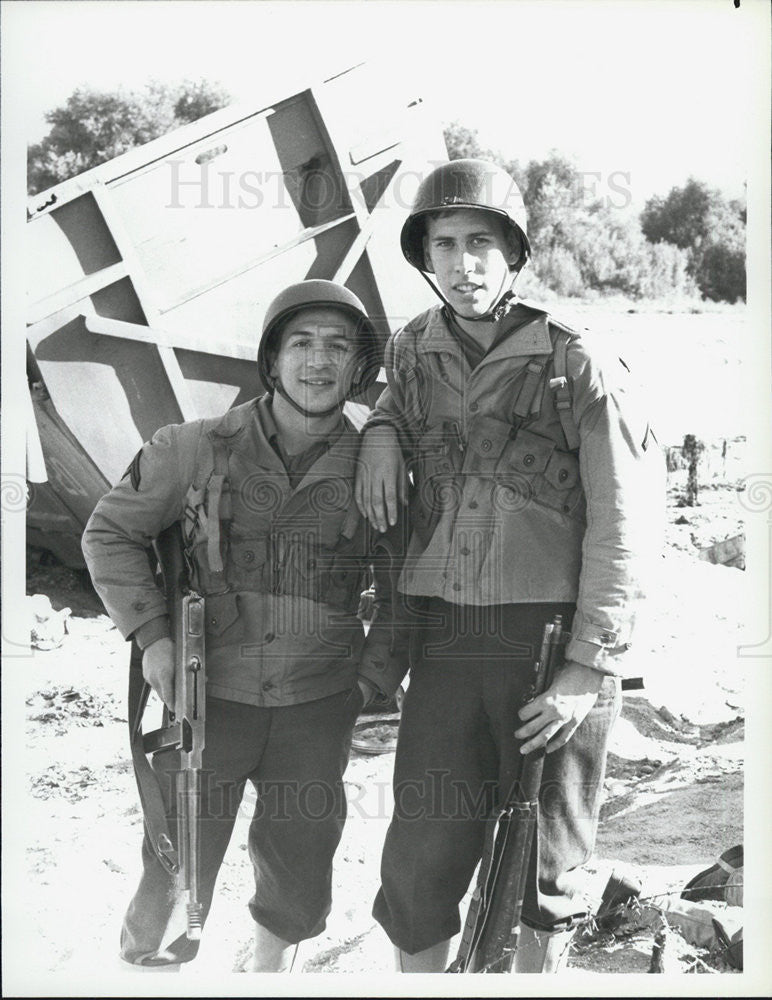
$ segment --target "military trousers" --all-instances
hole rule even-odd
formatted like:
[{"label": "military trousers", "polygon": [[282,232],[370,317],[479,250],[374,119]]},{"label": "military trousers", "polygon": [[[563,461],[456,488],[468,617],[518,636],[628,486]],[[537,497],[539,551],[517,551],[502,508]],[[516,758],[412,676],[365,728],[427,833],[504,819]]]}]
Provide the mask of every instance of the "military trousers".
[{"label": "military trousers", "polygon": [[[436,598],[423,601],[420,626],[412,640],[410,682],[402,709],[394,777],[395,807],[382,854],[381,885],[372,911],[396,946],[412,955],[456,934],[460,928],[459,908],[483,851],[486,832],[497,807],[507,796],[519,774],[518,710],[532,680],[531,669],[539,652],[544,624],[559,612],[568,627],[575,607],[568,604],[525,604],[475,608],[450,605]],[[609,732],[622,704],[619,679],[606,676],[593,707],[564,747],[546,756],[522,919],[539,930],[566,926],[583,908],[576,898],[582,882],[578,869],[592,854],[597,827]]]},{"label": "military trousers", "polygon": [[[331,906],[332,859],[342,834],[346,813],[343,774],[348,761],[352,731],[362,699],[358,686],[327,697],[297,705],[265,708],[207,697],[206,747],[203,753],[199,888],[204,920],[210,909],[216,880],[249,781],[257,792],[248,835],[248,849],[254,872],[255,892],[248,904],[252,919],[291,944],[321,933]],[[121,936],[121,957],[130,963],[153,966],[193,960],[199,944],[186,938],[186,909],[174,879],[159,862],[145,833],[142,849],[143,870],[140,883],[125,915]],[[170,831],[176,833],[175,782],[180,757],[175,751],[157,754],[152,763],[164,794]]]}]

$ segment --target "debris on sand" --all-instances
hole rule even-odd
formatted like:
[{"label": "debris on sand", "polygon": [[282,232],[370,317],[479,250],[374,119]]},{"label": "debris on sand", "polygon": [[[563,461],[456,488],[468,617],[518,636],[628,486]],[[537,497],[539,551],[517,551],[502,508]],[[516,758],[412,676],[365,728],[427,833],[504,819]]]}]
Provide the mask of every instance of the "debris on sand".
[{"label": "debris on sand", "polygon": [[96,695],[86,690],[80,690],[70,686],[61,686],[55,685],[36,692],[25,701],[30,710],[27,717],[29,721],[53,725],[58,735],[66,734],[70,725],[103,727],[106,722],[125,721],[125,715],[119,707],[114,697],[108,694]]}]

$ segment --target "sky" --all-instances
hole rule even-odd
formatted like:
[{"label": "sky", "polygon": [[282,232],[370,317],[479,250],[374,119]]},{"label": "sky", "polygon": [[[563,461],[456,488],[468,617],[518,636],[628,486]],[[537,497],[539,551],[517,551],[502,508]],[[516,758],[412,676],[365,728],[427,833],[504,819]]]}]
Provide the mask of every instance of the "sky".
[{"label": "sky", "polygon": [[614,184],[626,186],[636,204],[695,175],[737,197],[753,164],[753,146],[768,117],[768,12],[762,0],[703,0],[497,0],[482,2],[401,0],[357,2],[157,0],[93,1],[32,0],[2,4],[3,31],[9,33],[2,81],[30,142],[46,133],[45,111],[59,104],[78,86],[139,88],[151,78],[167,82],[205,78],[222,83],[235,99],[268,104],[364,60],[376,62],[386,82],[395,74],[411,79],[442,122],[456,120],[478,130],[483,143],[525,163],[555,148],[573,157],[600,193]]}]

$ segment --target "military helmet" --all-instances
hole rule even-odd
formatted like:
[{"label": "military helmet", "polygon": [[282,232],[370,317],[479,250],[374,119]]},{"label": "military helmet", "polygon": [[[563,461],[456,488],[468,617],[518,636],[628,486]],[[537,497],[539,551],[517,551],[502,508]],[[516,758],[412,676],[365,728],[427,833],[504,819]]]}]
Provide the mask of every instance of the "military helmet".
[{"label": "military helmet", "polygon": [[290,285],[278,294],[268,306],[263,321],[262,332],[257,361],[261,378],[266,385],[272,388],[275,381],[270,374],[270,364],[268,353],[276,336],[280,333],[284,322],[296,312],[315,306],[338,309],[352,316],[357,322],[357,335],[359,342],[360,364],[357,375],[346,398],[355,399],[363,395],[376,379],[380,366],[380,360],[375,329],[362,303],[356,295],[344,286],[325,279],[310,279]]},{"label": "military helmet", "polygon": [[519,270],[531,256],[531,249],[527,234],[527,219],[522,195],[516,183],[506,171],[494,164],[480,159],[456,159],[438,167],[423,180],[419,186],[411,212],[401,231],[401,246],[403,254],[411,265],[422,271],[427,271],[423,243],[426,216],[433,212],[461,209],[480,209],[492,212],[504,219],[510,229],[518,235],[523,247],[522,256],[509,270]]}]

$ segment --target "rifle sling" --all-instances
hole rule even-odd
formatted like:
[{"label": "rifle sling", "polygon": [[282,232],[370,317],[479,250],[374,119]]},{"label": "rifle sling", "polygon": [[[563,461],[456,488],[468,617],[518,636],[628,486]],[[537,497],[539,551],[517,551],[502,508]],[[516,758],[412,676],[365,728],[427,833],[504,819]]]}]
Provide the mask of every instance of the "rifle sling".
[{"label": "rifle sling", "polygon": [[159,782],[148,760],[142,734],[142,719],[151,689],[144,679],[141,668],[142,654],[134,641],[132,647],[129,674],[128,709],[131,750],[135,777],[142,807],[145,827],[154,852],[165,869],[172,875],[179,871],[179,859],[171,838],[166,816],[166,807]]}]

